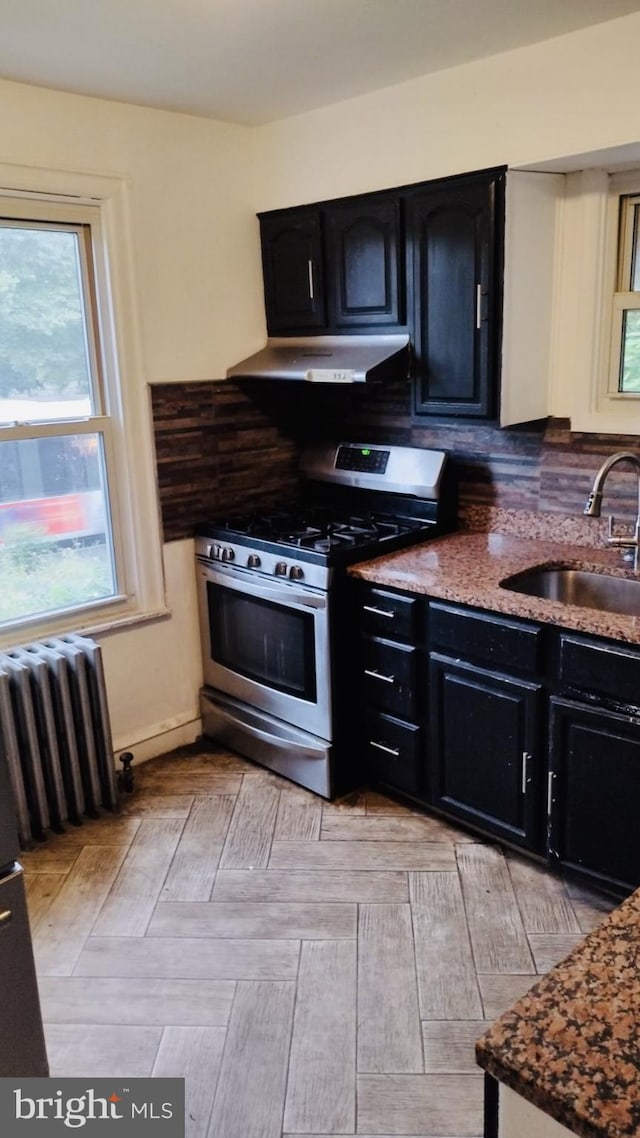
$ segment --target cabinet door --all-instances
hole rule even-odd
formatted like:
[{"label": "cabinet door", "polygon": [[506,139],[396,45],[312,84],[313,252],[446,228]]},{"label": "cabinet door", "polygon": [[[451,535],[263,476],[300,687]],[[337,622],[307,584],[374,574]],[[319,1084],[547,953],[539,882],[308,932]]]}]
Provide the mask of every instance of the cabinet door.
[{"label": "cabinet door", "polygon": [[415,353],[415,408],[417,413],[492,417],[497,399],[495,368],[498,305],[496,301],[494,253],[498,178],[485,176],[437,185],[408,199],[408,230],[413,259],[413,333]]},{"label": "cabinet door", "polygon": [[431,709],[430,785],[433,804],[479,828],[521,846],[534,849],[540,845],[539,778],[537,768],[540,761],[538,745],[541,685],[479,669],[435,653],[430,653]]},{"label": "cabinet door", "polygon": [[373,200],[363,199],[327,206],[325,220],[329,305],[329,324],[337,330],[350,330],[394,327],[404,323],[404,276],[400,260],[400,204],[398,200]]},{"label": "cabinet door", "polygon": [[551,859],[589,876],[596,883],[627,893],[640,885],[640,843],[638,839],[638,801],[640,785],[640,719],[562,699],[552,698],[550,724],[551,746],[549,798],[549,855]]},{"label": "cabinet door", "polygon": [[323,287],[320,216],[316,210],[303,210],[262,216],[260,220],[267,325],[269,334],[322,330],[325,324],[325,313]]}]

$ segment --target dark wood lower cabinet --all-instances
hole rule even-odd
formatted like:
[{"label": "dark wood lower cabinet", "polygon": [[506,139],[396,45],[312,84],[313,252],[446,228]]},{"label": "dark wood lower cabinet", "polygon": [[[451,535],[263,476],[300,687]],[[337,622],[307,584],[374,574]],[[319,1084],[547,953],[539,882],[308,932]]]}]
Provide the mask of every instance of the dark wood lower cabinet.
[{"label": "dark wood lower cabinet", "polygon": [[442,601],[366,585],[360,592],[361,729],[367,781],[390,791],[533,854],[615,895],[627,894],[640,886],[640,842],[637,837],[640,791],[640,648]]},{"label": "dark wood lower cabinet", "polygon": [[551,698],[550,736],[551,740],[549,802],[550,808],[549,854],[551,860],[590,878],[594,882],[621,892],[629,892],[640,885],[640,842],[638,838],[640,787],[640,719],[565,699]]},{"label": "dark wood lower cabinet", "polygon": [[430,653],[430,739],[429,758],[431,797],[433,805],[485,831],[527,848],[540,849],[539,819],[539,781],[538,777],[541,685],[484,670],[437,653]]}]

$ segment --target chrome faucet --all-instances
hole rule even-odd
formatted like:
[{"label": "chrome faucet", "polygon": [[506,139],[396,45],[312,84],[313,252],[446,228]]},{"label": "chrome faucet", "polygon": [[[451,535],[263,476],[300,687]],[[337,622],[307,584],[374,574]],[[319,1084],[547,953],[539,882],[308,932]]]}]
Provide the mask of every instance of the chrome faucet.
[{"label": "chrome faucet", "polygon": [[638,481],[638,496],[637,509],[633,536],[614,535],[613,530],[614,521],[613,516],[609,516],[609,526],[608,543],[613,546],[632,549],[634,571],[638,572],[640,539],[640,458],[632,452],[618,452],[605,460],[596,474],[592,488],[583,511],[584,515],[591,517],[600,517],[604,485],[610,470],[619,463],[627,462],[635,467]]}]

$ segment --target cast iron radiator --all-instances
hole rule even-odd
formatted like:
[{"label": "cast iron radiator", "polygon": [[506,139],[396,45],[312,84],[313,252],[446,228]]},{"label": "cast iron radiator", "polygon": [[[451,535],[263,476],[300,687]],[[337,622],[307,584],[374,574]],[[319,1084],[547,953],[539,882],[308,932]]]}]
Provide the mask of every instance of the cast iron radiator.
[{"label": "cast iron radiator", "polygon": [[75,633],[0,652],[0,747],[5,751],[15,803],[20,844],[24,849],[45,837],[48,829],[61,830],[65,822],[80,824],[83,815],[96,816],[101,806],[113,810],[117,804],[116,777],[101,650],[93,640]]}]

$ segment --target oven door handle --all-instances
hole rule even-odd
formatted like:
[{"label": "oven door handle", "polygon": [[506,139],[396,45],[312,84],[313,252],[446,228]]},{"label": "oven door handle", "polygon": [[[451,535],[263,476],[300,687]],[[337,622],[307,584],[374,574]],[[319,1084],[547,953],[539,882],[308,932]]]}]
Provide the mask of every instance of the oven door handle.
[{"label": "oven door handle", "polygon": [[251,717],[249,722],[232,714],[227,708],[222,709],[218,703],[216,707],[216,714],[231,724],[245,730],[250,727],[251,735],[269,744],[276,744],[280,750],[293,753],[299,757],[310,759],[317,759],[321,757],[321,752],[306,747],[298,741],[287,739],[285,735],[269,732],[256,724],[255,718]]},{"label": "oven door handle", "polygon": [[254,574],[244,574],[243,570],[218,568],[214,570],[200,562],[207,580],[229,587],[236,591],[255,598],[270,600],[278,604],[322,610],[327,607],[327,598],[325,594],[320,594],[304,591],[299,588],[286,585],[274,588],[259,581]]}]

